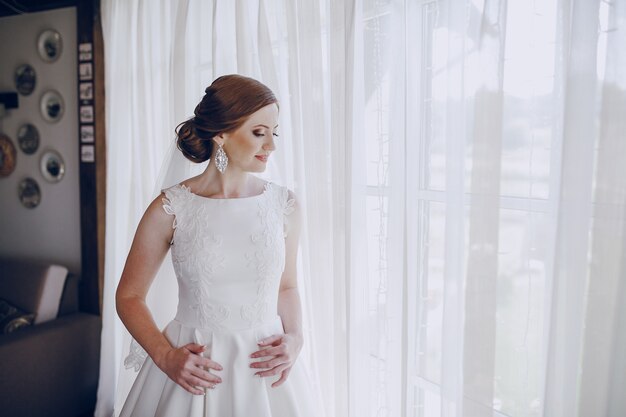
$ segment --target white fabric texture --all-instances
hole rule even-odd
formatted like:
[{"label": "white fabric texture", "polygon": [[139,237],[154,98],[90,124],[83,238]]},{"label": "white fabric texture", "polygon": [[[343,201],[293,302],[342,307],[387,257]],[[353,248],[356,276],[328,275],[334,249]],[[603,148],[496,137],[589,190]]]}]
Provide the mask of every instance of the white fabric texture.
[{"label": "white fabric texture", "polygon": [[286,188],[268,182],[262,194],[241,198],[216,199],[199,196],[183,184],[164,189],[163,208],[173,219],[174,236],[171,243],[172,260],[179,285],[177,314],[165,328],[164,333],[172,345],[178,347],[192,342],[207,345],[204,355],[221,364],[223,371],[215,371],[223,381],[203,396],[190,394],[167,377],[148,356],[141,368],[119,416],[241,416],[278,417],[319,416],[316,407],[322,404],[311,389],[312,383],[305,361],[296,361],[286,382],[275,388],[270,385],[280,377],[259,378],[253,374],[259,370],[249,367],[249,354],[257,349],[256,342],[272,335],[284,333],[277,307],[280,280],[285,264],[285,247],[286,225],[294,207]]},{"label": "white fabric texture", "polygon": [[349,311],[350,416],[439,416],[452,417],[515,416],[576,417],[626,415],[623,392],[626,359],[623,297],[626,254],[624,223],[626,213],[624,128],[625,92],[624,85],[625,2],[570,0],[476,0],[392,1],[353,2],[357,17],[345,77],[351,106],[346,105],[347,143],[345,156],[339,155],[348,177],[345,217]]}]

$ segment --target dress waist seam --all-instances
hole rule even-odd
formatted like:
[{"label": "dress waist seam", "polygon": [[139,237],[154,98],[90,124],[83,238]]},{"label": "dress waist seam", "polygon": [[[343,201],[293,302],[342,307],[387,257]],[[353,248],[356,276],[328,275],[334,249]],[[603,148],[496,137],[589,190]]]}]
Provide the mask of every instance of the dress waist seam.
[{"label": "dress waist seam", "polygon": [[231,327],[220,323],[212,326],[203,326],[198,323],[188,322],[177,317],[173,317],[172,321],[183,327],[197,329],[200,331],[209,331],[223,333],[230,333],[243,332],[261,328],[278,323],[282,326],[282,319],[277,313],[276,315],[265,320],[257,323],[251,326],[244,326],[240,327],[238,326]]}]

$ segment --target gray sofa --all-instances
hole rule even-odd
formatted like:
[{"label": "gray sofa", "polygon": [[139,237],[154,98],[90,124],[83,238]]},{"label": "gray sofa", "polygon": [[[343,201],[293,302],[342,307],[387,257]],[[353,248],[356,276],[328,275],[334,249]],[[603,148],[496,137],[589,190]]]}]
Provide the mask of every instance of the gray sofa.
[{"label": "gray sofa", "polygon": [[0,298],[14,306],[34,316],[34,323],[20,327],[9,333],[0,333],[0,416],[57,416],[72,417],[92,415],[95,404],[99,369],[101,317],[79,311],[79,277],[67,273],[65,267],[30,261],[0,258]]}]

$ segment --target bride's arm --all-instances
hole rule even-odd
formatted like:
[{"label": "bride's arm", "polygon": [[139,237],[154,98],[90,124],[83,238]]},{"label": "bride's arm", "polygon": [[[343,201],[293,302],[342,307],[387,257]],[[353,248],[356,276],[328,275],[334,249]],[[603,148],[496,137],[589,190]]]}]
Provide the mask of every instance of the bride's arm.
[{"label": "bride's arm", "polygon": [[302,345],[302,321],[301,304],[297,286],[297,258],[301,221],[301,215],[300,208],[294,194],[290,191],[289,198],[294,200],[294,211],[288,216],[287,229],[287,236],[285,240],[286,253],[285,268],[281,278],[278,301],[278,312],[282,320],[285,333],[290,334],[298,338]]},{"label": "bride's arm", "polygon": [[173,236],[172,217],[162,210],[161,196],[150,204],[139,223],[116,291],[116,308],[119,316],[131,334],[146,351],[155,362],[167,352],[172,347],[157,327],[145,302],[146,295],[163,260],[169,249],[169,242]]},{"label": "bride's arm", "polygon": [[290,198],[294,199],[294,211],[288,216],[287,227],[285,268],[281,278],[278,299],[278,312],[283,323],[284,333],[270,336],[259,342],[261,349],[251,354],[252,358],[271,357],[260,361],[251,363],[251,368],[262,368],[257,374],[262,377],[281,374],[280,378],[271,385],[275,388],[285,382],[302,348],[303,342],[301,303],[298,291],[296,271],[298,244],[300,229],[300,210],[294,195],[290,192]]},{"label": "bride's arm", "polygon": [[[219,365],[194,353],[202,353],[202,345],[190,344],[180,348],[174,348],[158,328],[145,302],[146,296],[169,248],[169,243],[173,237],[172,216],[163,211],[162,204],[163,195],[159,195],[148,207],[139,224],[116,291],[116,307],[119,317],[135,340],[146,350],[157,366],[161,369],[172,379],[188,391],[195,394],[204,394],[197,386],[213,388],[215,383],[220,382],[219,378],[197,367],[204,366],[219,370]],[[186,364],[195,365],[192,372],[184,370]]]}]

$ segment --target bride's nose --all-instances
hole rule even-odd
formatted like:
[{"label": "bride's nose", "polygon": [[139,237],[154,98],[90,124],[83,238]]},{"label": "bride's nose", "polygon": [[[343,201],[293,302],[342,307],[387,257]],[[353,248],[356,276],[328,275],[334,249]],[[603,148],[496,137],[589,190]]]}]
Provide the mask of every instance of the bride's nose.
[{"label": "bride's nose", "polygon": [[276,149],[275,144],[273,139],[273,135],[272,135],[267,143],[264,144],[262,148],[263,148],[263,150],[267,152],[271,152],[275,150]]}]

